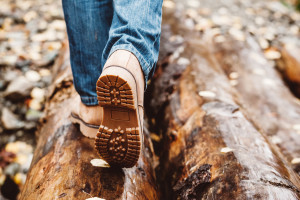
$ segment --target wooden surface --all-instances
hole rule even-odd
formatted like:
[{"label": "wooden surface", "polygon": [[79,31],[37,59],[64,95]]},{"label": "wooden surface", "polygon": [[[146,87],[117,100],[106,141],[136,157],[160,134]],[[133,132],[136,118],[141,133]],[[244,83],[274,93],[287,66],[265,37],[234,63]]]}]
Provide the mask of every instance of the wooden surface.
[{"label": "wooden surface", "polygon": [[[224,42],[215,43],[215,34],[191,31],[182,20],[165,11],[160,52],[159,66],[149,86],[145,99],[146,115],[149,120],[145,120],[145,146],[137,167],[129,169],[98,168],[91,165],[90,161],[98,157],[93,147],[93,140],[83,137],[76,126],[69,122],[70,109],[75,92],[72,86],[72,79],[67,54],[63,53],[54,70],[56,79],[50,89],[46,115],[38,132],[38,144],[30,171],[20,199],[85,199],[91,197],[100,197],[106,199],[212,199],[232,200],[257,199],[284,199],[295,200],[300,198],[299,163],[294,161],[299,157],[300,138],[299,129],[300,109],[299,100],[292,95],[277,72],[267,61],[251,36],[247,36],[245,41],[236,41],[226,36]],[[159,164],[155,158],[150,137],[150,132],[159,161]]]},{"label": "wooden surface", "polygon": [[79,132],[79,127],[71,123],[69,119],[70,115],[70,111],[75,93],[72,85],[70,67],[68,63],[68,58],[67,51],[64,51],[54,70],[57,75],[50,90],[50,98],[47,105],[46,112],[47,113],[38,132],[38,143],[26,182],[20,196],[20,200],[39,199],[47,200],[60,199],[86,199],[92,197],[100,197],[106,199],[159,199],[159,193],[155,181],[155,177],[152,165],[152,153],[153,153],[146,126],[145,128],[144,147],[142,156],[135,167],[128,169],[94,167],[90,162],[92,159],[99,158],[95,149],[93,140],[85,137]]},{"label": "wooden surface", "polygon": [[295,159],[300,158],[300,139],[299,128],[297,128],[300,124],[300,102],[290,91],[281,78],[280,74],[272,66],[264,56],[256,42],[249,37],[245,43],[234,42],[229,40],[221,45],[216,45],[214,50],[217,55],[218,60],[228,77],[233,72],[238,74],[238,78],[235,79],[236,83],[234,86],[238,93],[238,97],[242,106],[245,110],[247,115],[271,142],[276,145],[284,156],[286,161],[294,168],[296,172],[300,175],[300,163],[293,163]]},{"label": "wooden surface", "polygon": [[[160,152],[161,163],[159,175],[165,198],[178,199],[300,199],[300,186],[299,177],[293,170],[288,155],[297,157],[299,137],[290,127],[298,117],[299,104],[286,87],[274,69],[265,69],[269,66],[261,66],[265,60],[257,49],[254,41],[249,37],[249,41],[239,44],[235,41],[229,41],[222,47],[213,43],[213,38],[205,35],[200,42],[198,33],[191,32],[183,27],[179,27],[180,19],[168,19],[163,31],[170,32],[168,36],[164,38],[162,49],[173,49],[169,53],[169,57],[161,60],[161,65],[164,69],[159,70],[153,85],[152,92],[153,99],[151,105],[155,113],[153,115],[157,132],[161,132],[163,137]],[[270,92],[264,85],[264,79],[256,77],[247,70],[256,70],[268,70],[263,77],[275,83],[276,87],[270,86]],[[229,78],[228,68],[239,74],[238,84],[232,82]],[[172,36],[183,35],[183,42],[169,42]],[[270,142],[275,134],[282,142],[276,146]],[[267,109],[281,110],[282,118]],[[275,128],[271,134],[267,132],[270,127]],[[185,50],[176,55],[180,48]],[[257,59],[251,59],[252,53]],[[195,176],[198,182],[194,183]],[[287,120],[283,117],[285,113]]]}]

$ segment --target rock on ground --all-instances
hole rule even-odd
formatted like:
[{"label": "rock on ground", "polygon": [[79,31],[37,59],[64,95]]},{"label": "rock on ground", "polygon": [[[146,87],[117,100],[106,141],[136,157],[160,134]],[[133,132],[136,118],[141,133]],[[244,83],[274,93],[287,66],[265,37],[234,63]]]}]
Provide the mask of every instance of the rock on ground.
[{"label": "rock on ground", "polygon": [[23,76],[20,76],[13,80],[8,86],[5,92],[6,99],[7,98],[13,100],[17,100],[30,96],[31,89],[33,88],[33,83],[27,79]]},{"label": "rock on ground", "polygon": [[3,108],[2,113],[1,120],[5,129],[10,130],[19,129],[24,127],[24,122],[20,121],[17,116],[13,113],[7,108]]}]

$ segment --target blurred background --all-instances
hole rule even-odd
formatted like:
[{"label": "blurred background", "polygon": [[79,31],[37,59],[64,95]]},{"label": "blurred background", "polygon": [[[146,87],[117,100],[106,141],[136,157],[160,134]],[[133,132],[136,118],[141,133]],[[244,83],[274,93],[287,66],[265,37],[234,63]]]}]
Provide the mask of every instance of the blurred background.
[{"label": "blurred background", "polygon": [[60,0],[1,0],[0,13],[0,108],[1,112],[0,133],[0,199],[15,199],[26,178],[26,174],[29,168],[35,146],[35,132],[38,126],[39,121],[43,116],[46,89],[52,81],[51,70],[52,66],[62,46],[62,42],[66,39],[65,24]]},{"label": "blurred background", "polygon": [[[35,147],[35,133],[39,123],[43,118],[43,111],[48,87],[51,83],[52,79],[51,69],[66,39],[65,26],[60,0],[1,0],[0,13],[0,135],[0,200],[11,199],[16,199],[19,192],[26,179],[26,174],[29,169]],[[218,34],[216,40],[220,41],[224,40],[223,34],[228,33],[237,40],[244,41],[246,34],[251,34],[258,42],[266,57],[282,74],[287,84],[295,95],[300,97],[300,78],[296,72],[282,67],[286,59],[291,60],[294,54],[300,56],[300,47],[299,43],[300,33],[300,0],[287,0],[283,1],[275,0],[194,0],[176,1],[164,0],[163,8],[169,12],[179,13],[184,20],[185,26],[196,31],[202,32],[211,31]],[[297,65],[300,73],[300,64],[293,61],[293,65]]]}]

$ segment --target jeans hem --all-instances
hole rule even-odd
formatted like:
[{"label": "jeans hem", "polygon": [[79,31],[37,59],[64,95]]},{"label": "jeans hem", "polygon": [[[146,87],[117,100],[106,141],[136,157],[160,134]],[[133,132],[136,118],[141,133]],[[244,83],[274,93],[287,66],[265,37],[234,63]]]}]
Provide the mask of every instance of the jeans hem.
[{"label": "jeans hem", "polygon": [[80,97],[83,104],[87,105],[88,106],[93,106],[98,105],[98,101],[97,97]]}]

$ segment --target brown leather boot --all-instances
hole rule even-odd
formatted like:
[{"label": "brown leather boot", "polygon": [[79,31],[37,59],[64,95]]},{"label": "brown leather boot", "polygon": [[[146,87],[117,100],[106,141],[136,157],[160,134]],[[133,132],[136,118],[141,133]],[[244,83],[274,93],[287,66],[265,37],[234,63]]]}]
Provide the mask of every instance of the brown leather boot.
[{"label": "brown leather boot", "polygon": [[99,105],[103,106],[103,119],[95,140],[95,146],[99,153],[99,155],[111,165],[115,165],[123,167],[133,167],[139,159],[141,146],[143,127],[143,109],[144,87],[145,86],[143,73],[140,65],[136,57],[131,52],[124,50],[117,50],[110,56],[105,65],[102,73],[97,82],[97,92]]},{"label": "brown leather boot", "polygon": [[103,109],[103,108],[97,105],[98,106],[87,106],[82,103],[79,96],[75,98],[74,106],[72,107],[71,116],[71,121],[76,124],[79,124],[81,133],[85,136],[91,138],[95,138],[100,125],[102,121]]}]

